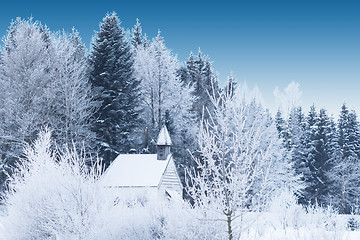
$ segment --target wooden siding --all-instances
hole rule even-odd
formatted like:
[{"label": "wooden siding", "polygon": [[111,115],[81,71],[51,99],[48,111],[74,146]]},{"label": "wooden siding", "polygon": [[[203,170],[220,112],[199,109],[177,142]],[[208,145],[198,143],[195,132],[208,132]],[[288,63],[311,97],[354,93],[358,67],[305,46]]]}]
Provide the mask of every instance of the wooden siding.
[{"label": "wooden siding", "polygon": [[169,161],[165,171],[160,181],[159,185],[159,189],[162,191],[171,190],[171,191],[175,191],[180,195],[178,196],[182,197],[182,185],[178,176],[175,165],[171,155],[171,159]]}]

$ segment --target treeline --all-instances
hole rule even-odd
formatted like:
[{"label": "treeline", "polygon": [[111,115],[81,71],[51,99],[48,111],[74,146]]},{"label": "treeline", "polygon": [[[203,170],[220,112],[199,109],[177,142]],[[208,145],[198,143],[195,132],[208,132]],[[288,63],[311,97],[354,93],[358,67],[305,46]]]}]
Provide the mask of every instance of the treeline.
[{"label": "treeline", "polygon": [[304,185],[304,189],[299,196],[299,202],[306,205],[311,204],[318,204],[324,206],[332,205],[338,209],[342,213],[359,213],[360,177],[360,137],[359,124],[355,111],[349,110],[345,103],[343,104],[337,122],[327,112],[324,108],[317,111],[314,105],[310,107],[309,113],[304,113],[300,107],[294,107],[286,117],[283,117],[281,111],[278,111],[275,118],[279,136],[283,141],[284,145],[290,152],[294,170],[300,175]]},{"label": "treeline", "polygon": [[168,126],[173,142],[173,149],[181,175],[185,166],[193,164],[188,151],[196,152],[199,123],[204,110],[209,104],[208,92],[213,88],[221,92],[209,58],[199,51],[197,55],[191,54],[186,63],[181,63],[173,52],[166,47],[164,39],[160,33],[152,39],[143,34],[141,24],[137,21],[128,38],[116,13],[105,15],[93,39],[90,50],[86,49],[78,32],[74,29],[70,32],[52,32],[46,26],[35,20],[18,18],[11,23],[3,42],[0,57],[0,119],[0,182],[3,187],[14,169],[14,163],[23,156],[23,147],[32,142],[43,128],[50,128],[59,152],[66,146],[79,150],[86,149],[90,161],[99,156],[107,166],[120,153],[154,153],[157,134],[164,123]]},{"label": "treeline", "polygon": [[[118,16],[113,13],[105,15],[93,39],[90,50],[86,49],[77,31],[73,29],[71,33],[61,32],[52,32],[44,25],[31,19],[27,20],[19,18],[12,22],[4,39],[0,57],[0,183],[3,188],[7,180],[14,170],[14,163],[23,157],[24,146],[33,142],[40,131],[47,127],[51,129],[59,152],[68,147],[79,150],[86,149],[89,161],[99,156],[107,166],[119,153],[154,153],[156,149],[156,137],[162,125],[166,124],[173,141],[172,149],[180,175],[184,178],[184,168],[190,168],[196,164],[190,155],[189,151],[196,157],[200,156],[198,140],[200,123],[214,120],[214,104],[211,100],[211,95],[215,100],[220,95],[233,94],[236,83],[233,77],[229,77],[225,88],[220,88],[210,59],[200,51],[196,54],[191,54],[185,63],[181,63],[173,52],[166,47],[164,38],[159,33],[151,39],[143,32],[139,21],[133,26],[130,38],[121,26]],[[303,190],[298,193],[299,201],[303,204],[333,205],[345,213],[357,211],[360,181],[359,161],[360,155],[360,133],[356,113],[343,105],[338,122],[329,116],[324,108],[317,112],[313,105],[308,113],[304,113],[301,108],[295,107],[286,117],[279,111],[275,117],[278,134],[289,154],[292,168],[302,180]],[[270,116],[267,111],[256,107],[255,116]],[[267,125],[271,125],[274,120],[269,117]]]}]

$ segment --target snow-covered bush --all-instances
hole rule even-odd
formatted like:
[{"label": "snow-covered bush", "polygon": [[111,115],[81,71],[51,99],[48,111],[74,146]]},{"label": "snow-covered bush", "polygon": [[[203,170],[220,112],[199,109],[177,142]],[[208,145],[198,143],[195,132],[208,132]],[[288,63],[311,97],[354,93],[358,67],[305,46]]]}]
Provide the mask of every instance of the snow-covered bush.
[{"label": "snow-covered bush", "polygon": [[297,204],[298,199],[296,197],[293,192],[286,190],[280,192],[277,196],[273,198],[270,206],[269,211],[271,216],[270,220],[272,224],[271,224],[274,229],[285,229],[290,227],[293,228],[297,228],[301,225],[299,216],[305,214],[305,209],[301,205]]},{"label": "snow-covered bush", "polygon": [[[257,221],[254,227],[256,229],[262,229],[261,235],[256,237],[259,239],[268,239],[271,235],[271,239],[341,239],[345,236],[346,226],[349,216],[344,215],[340,215],[331,207],[324,208],[318,205],[313,205],[306,208],[296,203],[298,200],[290,191],[284,191],[273,199],[269,212],[264,213],[261,220]],[[255,234],[253,230],[252,234]],[[258,230],[256,233],[259,234]]]},{"label": "snow-covered bush", "polygon": [[226,231],[222,231],[226,228],[226,221],[218,221],[213,219],[219,219],[221,216],[221,214],[217,214],[212,211],[204,211],[204,209],[198,208],[193,208],[189,203],[170,203],[166,209],[165,207],[165,220],[164,239],[179,239],[183,240],[202,239],[209,239],[213,240],[220,239],[226,239],[227,235]]},{"label": "snow-covered bush", "polygon": [[27,147],[25,151],[26,158],[17,165],[18,169],[11,178],[5,201],[8,212],[8,216],[3,223],[6,230],[6,235],[8,239],[47,239],[51,238],[64,239],[100,239],[96,237],[106,226],[106,218],[111,209],[112,205],[107,201],[102,187],[98,184],[97,180],[102,172],[101,163],[98,161],[90,168],[85,165],[85,160],[74,151],[68,150],[66,152],[60,153],[51,149],[50,132],[44,131],[35,142],[33,147]]}]

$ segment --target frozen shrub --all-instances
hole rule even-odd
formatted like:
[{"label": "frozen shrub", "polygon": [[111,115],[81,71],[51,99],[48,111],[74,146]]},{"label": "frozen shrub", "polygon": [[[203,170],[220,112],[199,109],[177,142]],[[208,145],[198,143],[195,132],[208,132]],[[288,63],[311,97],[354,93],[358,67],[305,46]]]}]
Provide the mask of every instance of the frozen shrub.
[{"label": "frozen shrub", "polygon": [[8,211],[8,216],[4,224],[9,239],[47,239],[51,238],[72,239],[92,239],[104,227],[104,221],[105,217],[110,210],[111,205],[107,204],[106,197],[103,190],[97,181],[101,173],[101,165],[98,161],[90,167],[85,166],[85,159],[81,157],[74,151],[68,150],[61,154],[51,150],[50,132],[44,131],[35,142],[33,147],[27,147],[25,152],[26,158],[19,162],[17,170],[12,177],[5,200]]}]

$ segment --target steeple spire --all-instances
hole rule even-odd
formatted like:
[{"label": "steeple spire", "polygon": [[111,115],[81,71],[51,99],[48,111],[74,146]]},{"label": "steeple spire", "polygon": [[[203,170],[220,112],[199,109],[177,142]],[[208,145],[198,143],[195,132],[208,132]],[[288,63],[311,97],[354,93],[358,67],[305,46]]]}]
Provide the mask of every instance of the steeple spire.
[{"label": "steeple spire", "polygon": [[172,145],[172,142],[166,126],[167,125],[164,125],[161,130],[158,136],[157,143],[157,145],[165,145],[169,146]]},{"label": "steeple spire", "polygon": [[159,134],[157,141],[157,159],[160,160],[166,160],[168,155],[169,153],[170,155],[170,147],[172,144],[171,138],[165,125],[164,125]]}]

